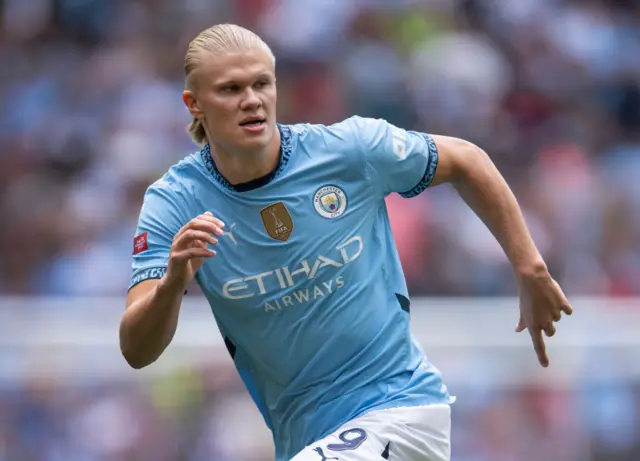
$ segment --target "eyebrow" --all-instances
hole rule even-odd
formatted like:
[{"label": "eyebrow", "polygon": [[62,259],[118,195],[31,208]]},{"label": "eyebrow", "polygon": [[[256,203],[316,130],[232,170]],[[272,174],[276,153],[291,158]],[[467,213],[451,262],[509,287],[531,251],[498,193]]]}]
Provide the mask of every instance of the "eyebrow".
[{"label": "eyebrow", "polygon": [[[227,80],[223,80],[215,83],[215,87],[222,87],[237,84],[241,84],[242,79],[234,79],[232,78]],[[263,72],[247,80],[257,80],[266,79],[271,81],[275,79],[269,72]]]}]

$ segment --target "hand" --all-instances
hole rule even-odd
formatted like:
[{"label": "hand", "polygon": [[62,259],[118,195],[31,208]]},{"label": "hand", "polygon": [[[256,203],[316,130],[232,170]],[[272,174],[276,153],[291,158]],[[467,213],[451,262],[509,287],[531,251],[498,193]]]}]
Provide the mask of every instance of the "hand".
[{"label": "hand", "polygon": [[209,244],[217,245],[219,236],[223,235],[224,223],[213,216],[212,212],[207,212],[193,219],[180,229],[174,238],[171,247],[166,277],[166,284],[186,289],[204,262],[205,258],[210,258],[216,255],[216,251],[208,248]]},{"label": "hand", "polygon": [[559,321],[563,312],[568,315],[572,314],[573,310],[559,285],[546,270],[542,274],[530,275],[519,279],[520,319],[516,328],[516,332],[521,332],[527,329],[530,333],[536,354],[541,365],[546,368],[550,363],[542,334],[543,330],[547,337],[552,337],[556,331],[554,323]]}]

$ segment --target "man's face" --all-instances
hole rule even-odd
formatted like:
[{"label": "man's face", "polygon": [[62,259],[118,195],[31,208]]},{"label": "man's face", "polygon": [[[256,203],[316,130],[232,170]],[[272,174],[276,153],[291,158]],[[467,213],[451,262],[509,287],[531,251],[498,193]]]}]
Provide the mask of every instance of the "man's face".
[{"label": "man's face", "polygon": [[184,92],[183,99],[193,116],[203,121],[208,130],[209,142],[231,153],[235,151],[248,152],[267,148],[275,133],[276,111],[276,101],[277,97],[273,58],[266,50],[257,49],[250,51],[225,54],[221,55],[205,54],[201,57],[202,63],[193,73],[191,81],[191,89]]}]

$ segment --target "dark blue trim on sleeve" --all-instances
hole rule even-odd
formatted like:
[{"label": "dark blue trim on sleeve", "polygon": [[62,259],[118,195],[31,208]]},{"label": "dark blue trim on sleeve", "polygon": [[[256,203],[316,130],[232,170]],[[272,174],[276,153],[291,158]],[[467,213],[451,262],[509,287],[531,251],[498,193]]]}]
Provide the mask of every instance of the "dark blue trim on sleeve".
[{"label": "dark blue trim on sleeve", "polygon": [[128,290],[130,290],[135,286],[140,283],[146,280],[155,279],[161,279],[165,274],[167,270],[167,266],[155,266],[136,270],[132,276],[130,284]]},{"label": "dark blue trim on sleeve", "polygon": [[418,195],[428,188],[435,175],[438,163],[438,153],[436,144],[432,137],[424,133],[419,133],[424,139],[428,148],[428,160],[424,175],[418,184],[410,190],[399,194],[405,198],[411,198]]}]

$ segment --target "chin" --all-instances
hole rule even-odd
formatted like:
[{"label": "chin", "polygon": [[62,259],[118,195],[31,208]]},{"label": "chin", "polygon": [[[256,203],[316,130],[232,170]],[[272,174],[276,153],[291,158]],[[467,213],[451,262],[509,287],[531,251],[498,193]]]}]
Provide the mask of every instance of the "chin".
[{"label": "chin", "polygon": [[258,133],[246,133],[244,132],[235,140],[237,145],[244,148],[262,148],[268,146],[273,138],[275,131],[275,126],[267,126],[262,132]]}]

